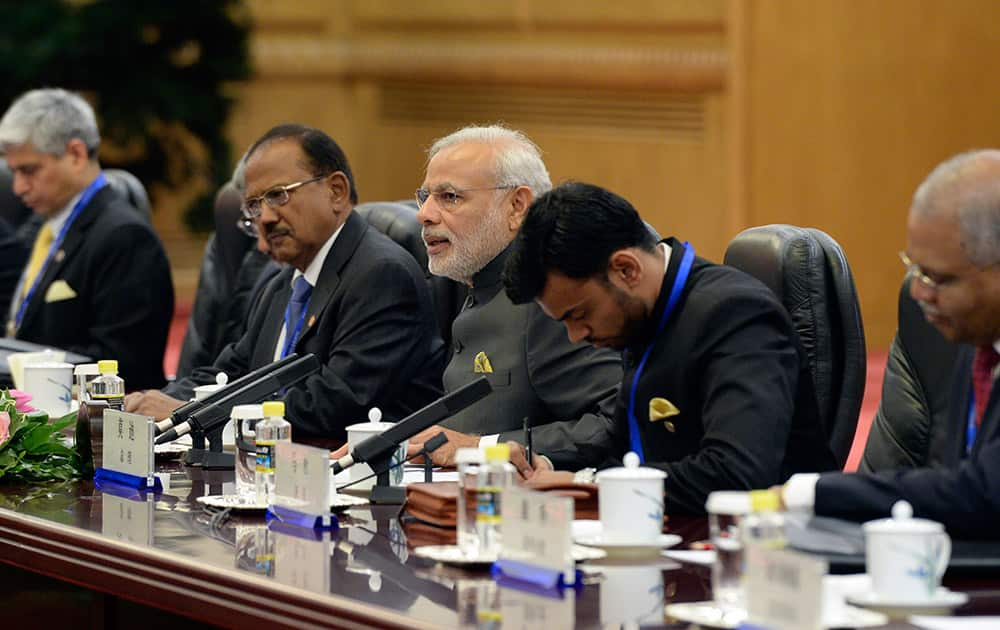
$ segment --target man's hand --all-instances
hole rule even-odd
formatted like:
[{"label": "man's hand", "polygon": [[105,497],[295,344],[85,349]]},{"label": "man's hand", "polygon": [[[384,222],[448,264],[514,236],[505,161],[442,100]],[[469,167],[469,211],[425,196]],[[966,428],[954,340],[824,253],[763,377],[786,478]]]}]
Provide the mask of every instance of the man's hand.
[{"label": "man's hand", "polygon": [[431,453],[432,462],[438,466],[455,466],[455,456],[457,449],[466,447],[477,448],[479,444],[479,436],[462,433],[435,425],[415,435],[408,440],[407,456],[413,456],[423,448],[424,443],[443,431],[447,437],[449,441]]},{"label": "man's hand", "polygon": [[164,394],[158,390],[147,390],[128,394],[125,398],[125,411],[150,416],[158,420],[168,417],[174,410],[183,405],[185,401],[173,398]]},{"label": "man's hand", "polygon": [[337,460],[348,454],[349,450],[349,444],[344,443],[344,445],[330,453],[330,460]]},{"label": "man's hand", "polygon": [[[529,464],[525,447],[518,443],[513,441],[508,441],[507,443],[510,449],[510,462],[515,468],[522,479],[527,480],[532,480],[538,475],[544,472],[551,472],[552,468],[548,460],[536,454],[532,454],[532,462]],[[569,476],[569,481],[572,482],[572,473],[567,473]]]}]

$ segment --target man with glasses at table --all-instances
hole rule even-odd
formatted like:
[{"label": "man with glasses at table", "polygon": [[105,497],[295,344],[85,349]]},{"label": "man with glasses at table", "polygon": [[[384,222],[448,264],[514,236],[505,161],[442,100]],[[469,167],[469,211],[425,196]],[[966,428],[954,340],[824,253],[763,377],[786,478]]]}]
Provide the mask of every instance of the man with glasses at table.
[{"label": "man with glasses at table", "polygon": [[445,349],[438,335],[429,288],[415,260],[405,250],[371,227],[353,210],[358,198],[349,164],[338,144],[320,130],[292,124],[274,127],[250,147],[246,157],[244,215],[257,232],[258,248],[286,266],[264,289],[249,313],[246,333],[223,351],[213,365],[195,369],[190,376],[163,389],[128,396],[126,409],[162,419],[191,395],[195,385],[213,383],[220,370],[234,379],[294,352],[317,355],[323,369],[285,391],[286,414],[298,437],[346,438],[344,427],[365,419],[370,408],[378,406],[387,420],[398,420],[438,398]]},{"label": "man with glasses at table", "polygon": [[[812,510],[818,515],[864,520],[888,516],[894,503],[903,498],[911,504],[915,515],[942,522],[954,536],[1000,538],[1000,396],[995,387],[1000,345],[1000,150],[983,150],[960,154],[940,164],[916,190],[909,214],[907,248],[902,257],[912,278],[910,292],[929,322],[950,341],[963,344],[952,371],[948,426],[940,433],[947,436],[948,464],[939,467],[852,474],[795,475],[783,487],[784,502],[791,509]],[[899,427],[902,432],[913,427]]]},{"label": "man with glasses at table", "polygon": [[622,376],[619,353],[567,340],[560,324],[549,319],[535,304],[513,305],[502,290],[501,274],[511,243],[532,200],[552,187],[537,146],[525,134],[499,125],[466,127],[435,141],[428,152],[429,159],[422,187],[416,193],[431,272],[469,286],[464,308],[452,324],[453,348],[444,376],[444,389],[450,392],[484,375],[493,385],[492,395],[409,440],[411,452],[443,429],[450,441],[432,454],[436,464],[453,464],[455,449],[512,440],[525,443],[524,420],[532,426],[533,446],[563,467],[582,467],[577,451],[566,448],[573,444],[601,440],[610,429],[616,391]]}]

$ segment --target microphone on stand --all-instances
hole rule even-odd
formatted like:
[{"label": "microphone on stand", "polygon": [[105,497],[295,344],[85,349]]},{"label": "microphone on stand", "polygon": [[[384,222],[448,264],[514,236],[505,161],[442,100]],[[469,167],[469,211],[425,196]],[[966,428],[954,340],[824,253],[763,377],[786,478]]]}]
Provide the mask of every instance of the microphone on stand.
[{"label": "microphone on stand", "polygon": [[182,405],[173,411],[170,416],[155,424],[156,429],[155,434],[159,435],[182,423],[192,414],[206,406],[215,403],[236,388],[240,388],[250,383],[260,379],[298,359],[299,355],[293,353],[278,361],[263,366],[228,384],[201,400],[190,401]]},{"label": "microphone on stand", "polygon": [[[399,467],[412,460],[422,455],[426,457],[428,462],[430,459],[430,454],[448,442],[448,438],[444,432],[440,432],[425,443],[419,452],[412,455],[381,470],[376,471],[371,474],[355,480],[336,488],[338,492],[362,482],[386,473],[395,468]],[[425,476],[425,481],[428,481]]]},{"label": "microphone on stand", "polygon": [[156,439],[156,444],[166,443],[195,430],[208,433],[226,423],[231,408],[236,405],[260,402],[272,394],[288,387],[320,370],[320,363],[313,354],[307,354],[273,367],[265,374],[247,382],[242,379],[218,392],[223,395],[211,402],[201,401],[203,405],[188,416],[187,420],[162,434]]},{"label": "microphone on stand", "polygon": [[390,456],[398,444],[448,417],[463,410],[493,392],[487,377],[481,377],[440,398],[396,423],[384,432],[372,436],[355,445],[348,454],[337,460],[332,466],[334,475],[357,463],[375,463]]}]

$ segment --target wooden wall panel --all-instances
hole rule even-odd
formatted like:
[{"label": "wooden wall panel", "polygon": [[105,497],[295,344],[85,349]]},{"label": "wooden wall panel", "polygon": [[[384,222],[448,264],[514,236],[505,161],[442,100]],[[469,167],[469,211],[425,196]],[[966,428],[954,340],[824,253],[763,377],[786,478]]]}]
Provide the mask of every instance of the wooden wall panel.
[{"label": "wooden wall panel", "polygon": [[751,0],[742,6],[745,46],[733,55],[733,73],[745,75],[745,132],[746,224],[788,222],[819,226],[843,244],[856,274],[870,347],[886,348],[895,329],[896,301],[903,270],[895,253],[905,245],[905,218],[913,190],[934,165],[952,154],[972,147],[997,146],[1000,141],[1000,83],[996,82],[994,61],[1000,54],[1000,37],[996,36],[1000,5],[988,0],[929,1],[877,0],[786,2],[778,0]]}]

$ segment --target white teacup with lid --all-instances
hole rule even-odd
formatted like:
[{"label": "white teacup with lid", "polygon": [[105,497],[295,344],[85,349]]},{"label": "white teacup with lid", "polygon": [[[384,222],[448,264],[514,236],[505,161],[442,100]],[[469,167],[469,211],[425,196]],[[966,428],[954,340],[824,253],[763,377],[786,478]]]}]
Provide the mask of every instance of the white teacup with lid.
[{"label": "white teacup with lid", "polygon": [[873,592],[884,601],[921,603],[932,599],[937,592],[951,555],[951,540],[945,532],[942,524],[934,521],[912,517],[913,509],[907,501],[897,501],[892,508],[892,518],[881,519],[867,522],[863,526],[866,542],[866,558],[867,572],[872,581]]},{"label": "white teacup with lid", "polygon": [[639,458],[633,451],[623,457],[623,467],[608,469],[598,472],[596,478],[599,488],[598,499],[602,541],[613,544],[620,543],[650,544],[656,542],[662,533],[664,505],[664,492],[663,483],[666,473],[657,469],[639,466]]},{"label": "white teacup with lid", "polygon": [[[348,444],[353,449],[357,444],[372,436],[380,433],[395,425],[394,423],[382,422],[382,412],[378,407],[372,407],[368,414],[369,422],[359,423],[346,427]],[[357,463],[345,471],[348,477],[347,481],[352,482],[372,474],[372,470],[367,463]],[[403,466],[398,466],[389,471],[389,480],[391,485],[401,485],[403,477]],[[406,458],[407,442],[404,440],[396,450],[391,459],[391,464],[396,464]],[[372,488],[377,481],[374,477],[351,487],[359,490]]]}]

